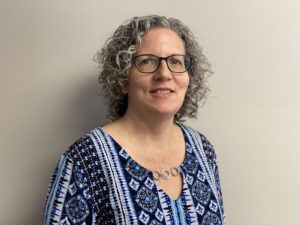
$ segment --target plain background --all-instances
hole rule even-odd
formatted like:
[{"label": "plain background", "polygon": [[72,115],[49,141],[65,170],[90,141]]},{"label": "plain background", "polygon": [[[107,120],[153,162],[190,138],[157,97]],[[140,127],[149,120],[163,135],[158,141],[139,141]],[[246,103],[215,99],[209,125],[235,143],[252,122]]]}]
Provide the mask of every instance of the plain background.
[{"label": "plain background", "polygon": [[198,120],[188,120],[188,124],[205,134],[214,145],[217,152],[228,224],[233,225],[300,225],[300,89],[300,2],[287,0],[261,1],[236,0],[194,1],[157,0],[103,1],[1,1],[0,6],[1,110],[0,119],[1,129],[0,194],[0,225],[34,225],[41,224],[44,204],[49,180],[59,156],[78,138],[90,130],[107,122],[105,118],[106,113],[102,98],[98,96],[97,70],[92,58],[108,36],[126,19],[137,15],[156,14],[179,18],[193,30],[211,63],[215,72],[209,82],[211,93],[206,105],[200,109]]}]

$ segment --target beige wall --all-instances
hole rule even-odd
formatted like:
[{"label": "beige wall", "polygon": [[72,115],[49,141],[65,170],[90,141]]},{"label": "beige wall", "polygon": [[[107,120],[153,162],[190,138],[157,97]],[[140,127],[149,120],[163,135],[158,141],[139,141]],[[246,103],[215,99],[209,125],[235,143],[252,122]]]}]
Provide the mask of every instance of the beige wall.
[{"label": "beige wall", "polygon": [[102,100],[97,95],[97,74],[92,58],[105,39],[124,19],[137,15],[156,13],[180,18],[194,30],[206,54],[212,62],[215,73],[209,82],[212,91],[207,103],[201,110],[197,121],[188,121],[188,124],[201,131],[214,143],[218,155],[226,212],[230,225],[293,225],[300,224],[300,178],[298,174],[300,170],[300,11],[300,1],[279,0],[269,1],[225,1],[189,1],[159,0],[145,1],[134,0],[128,1],[7,1],[0,2],[0,62],[1,66],[0,85],[1,106],[0,117],[1,130],[0,193],[0,225],[40,225],[48,183],[57,159],[76,138],[93,128],[107,122],[104,118],[105,112]]}]

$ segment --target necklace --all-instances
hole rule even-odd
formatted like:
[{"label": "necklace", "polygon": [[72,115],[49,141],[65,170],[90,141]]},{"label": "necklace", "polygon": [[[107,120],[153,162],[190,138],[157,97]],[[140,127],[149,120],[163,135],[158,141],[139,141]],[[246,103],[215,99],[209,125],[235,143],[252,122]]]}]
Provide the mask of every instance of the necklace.
[{"label": "necklace", "polygon": [[160,171],[151,171],[153,172],[153,176],[155,180],[161,180],[159,179],[169,180],[171,176],[173,177],[177,177],[179,174],[179,169],[175,167],[172,167],[172,168],[168,170],[169,169],[163,169]]}]

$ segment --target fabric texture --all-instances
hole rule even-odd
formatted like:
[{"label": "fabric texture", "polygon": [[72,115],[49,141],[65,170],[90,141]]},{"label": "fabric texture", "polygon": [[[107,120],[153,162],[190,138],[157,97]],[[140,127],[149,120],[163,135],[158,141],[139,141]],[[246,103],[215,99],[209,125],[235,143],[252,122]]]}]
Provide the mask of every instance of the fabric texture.
[{"label": "fabric texture", "polygon": [[44,225],[55,224],[71,224],[92,225],[96,224],[111,225],[115,224],[120,225],[146,224],[153,225],[186,225],[226,225],[216,157],[213,147],[203,135],[183,124],[179,124],[183,132],[186,145],[185,159],[178,169],[183,179],[183,187],[181,195],[175,202],[155,183],[152,172],[135,162],[117,142],[101,128],[96,128],[78,140],[61,156],[50,182],[44,216]]}]

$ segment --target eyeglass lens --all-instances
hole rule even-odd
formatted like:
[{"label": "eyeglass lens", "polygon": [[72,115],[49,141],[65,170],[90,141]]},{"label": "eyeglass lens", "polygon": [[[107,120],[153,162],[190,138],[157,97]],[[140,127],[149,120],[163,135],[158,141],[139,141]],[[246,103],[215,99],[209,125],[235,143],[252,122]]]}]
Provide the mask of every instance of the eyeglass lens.
[{"label": "eyeglass lens", "polygon": [[136,57],[135,59],[135,63],[139,71],[142,72],[148,73],[155,72],[158,68],[160,66],[161,60],[165,60],[167,63],[169,69],[173,72],[181,73],[185,72],[188,68],[190,63],[190,58],[185,55],[172,55],[164,58],[155,56],[156,55],[144,54],[146,55],[141,55]]}]

